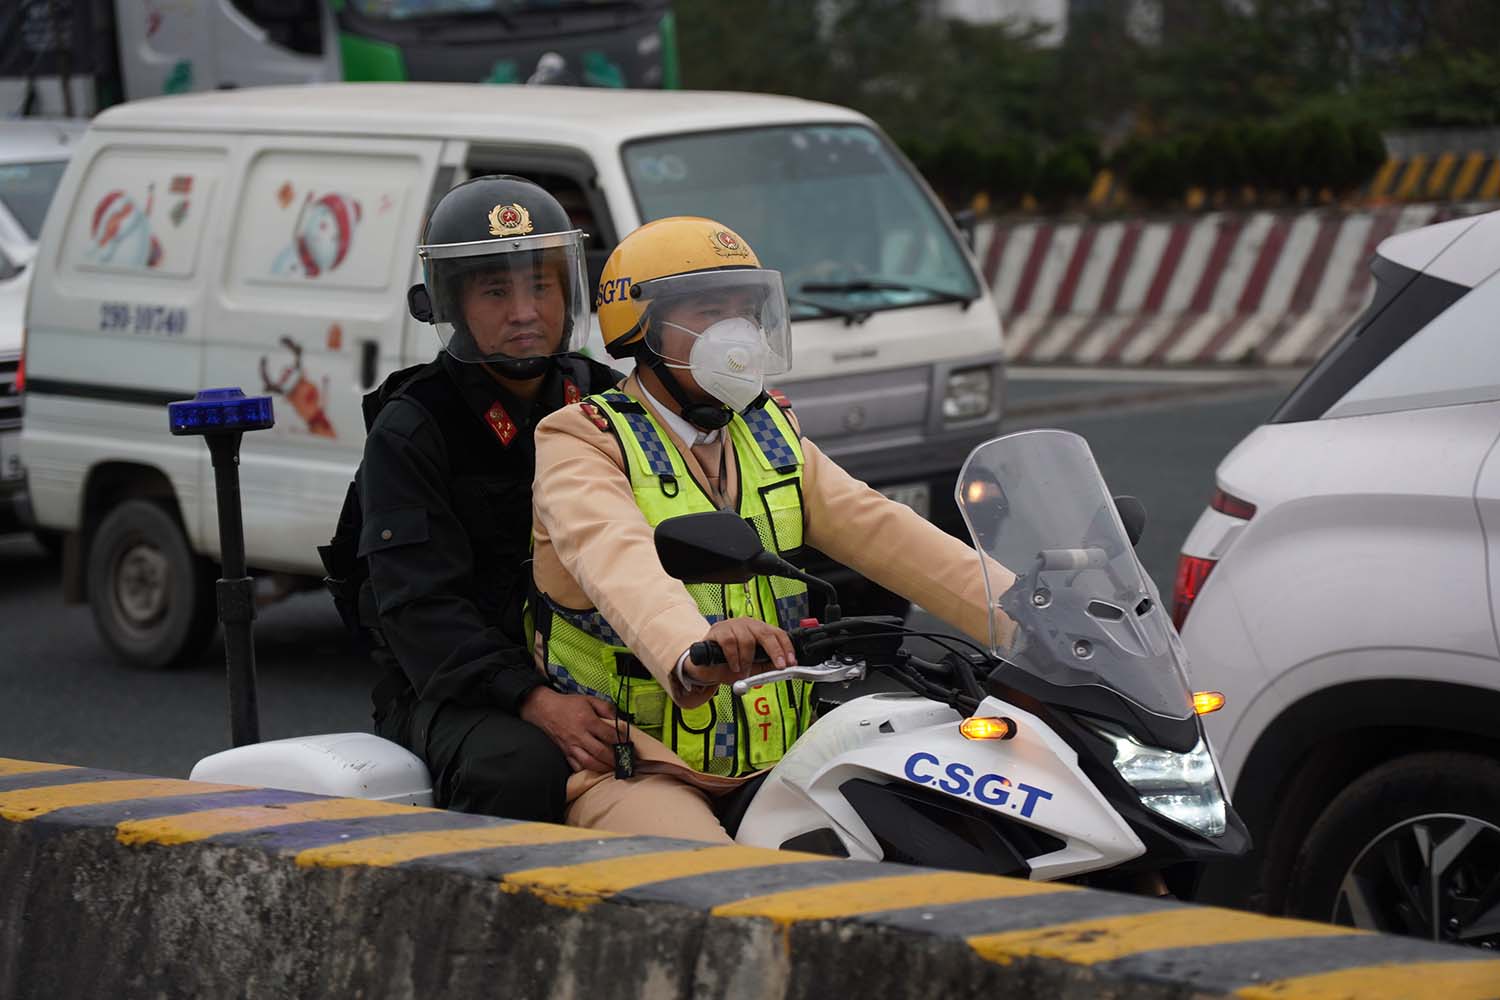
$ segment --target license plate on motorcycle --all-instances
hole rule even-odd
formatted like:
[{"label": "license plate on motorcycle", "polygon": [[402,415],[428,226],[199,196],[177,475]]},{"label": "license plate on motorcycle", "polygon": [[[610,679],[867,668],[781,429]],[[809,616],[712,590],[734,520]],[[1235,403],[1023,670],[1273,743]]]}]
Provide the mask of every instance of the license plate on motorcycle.
[{"label": "license plate on motorcycle", "polygon": [[887,497],[910,507],[925,519],[930,519],[930,485],[924,482],[898,485],[882,488],[881,492]]},{"label": "license plate on motorcycle", "polygon": [[0,436],[0,481],[7,481],[20,478],[23,473],[19,451],[19,434],[6,434]]}]

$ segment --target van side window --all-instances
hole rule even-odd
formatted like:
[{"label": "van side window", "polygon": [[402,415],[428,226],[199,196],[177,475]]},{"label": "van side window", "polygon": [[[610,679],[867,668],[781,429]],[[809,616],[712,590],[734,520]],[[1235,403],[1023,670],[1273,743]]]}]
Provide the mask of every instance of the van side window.
[{"label": "van side window", "polygon": [[233,228],[226,283],[232,288],[246,286],[276,286],[316,292],[326,290],[374,292],[388,288],[393,278],[392,266],[408,199],[413,196],[420,166],[417,157],[334,154],[318,151],[269,150],[259,155],[250,165]]},{"label": "van side window", "polygon": [[140,148],[132,149],[107,149],[94,159],[81,186],[63,244],[62,261],[66,270],[74,272],[105,272],[155,278],[189,279],[196,269],[203,229],[221,173],[222,157],[214,152]]}]

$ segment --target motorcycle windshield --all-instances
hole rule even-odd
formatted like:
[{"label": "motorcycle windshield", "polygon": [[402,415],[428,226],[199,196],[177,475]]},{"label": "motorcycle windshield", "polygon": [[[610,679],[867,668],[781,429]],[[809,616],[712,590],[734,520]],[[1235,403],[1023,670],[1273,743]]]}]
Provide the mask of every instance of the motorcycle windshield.
[{"label": "motorcycle windshield", "polygon": [[1033,430],[1008,435],[982,444],[971,453],[960,472],[955,496],[982,561],[990,610],[991,654],[1054,685],[1066,687],[1096,685],[1111,689],[1147,711],[1169,718],[1188,719],[1193,711],[1183,648],[1155,589],[1142,568],[1086,442],[1076,434],[1058,430]]}]

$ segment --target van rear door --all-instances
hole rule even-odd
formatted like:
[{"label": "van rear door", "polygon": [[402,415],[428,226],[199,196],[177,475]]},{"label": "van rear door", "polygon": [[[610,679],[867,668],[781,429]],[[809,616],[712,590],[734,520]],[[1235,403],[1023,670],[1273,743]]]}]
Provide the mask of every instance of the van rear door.
[{"label": "van rear door", "polygon": [[[245,139],[244,165],[232,196],[233,218],[225,234],[229,244],[208,320],[205,384],[239,386],[275,398],[276,430],[245,439],[242,463],[247,554],[252,565],[301,573],[319,573],[315,548],[329,539],[346,489],[361,456],[364,441],[361,396],[400,364],[413,249],[437,168],[440,141],[254,135]],[[205,504],[207,548],[217,552],[216,515]]]}]

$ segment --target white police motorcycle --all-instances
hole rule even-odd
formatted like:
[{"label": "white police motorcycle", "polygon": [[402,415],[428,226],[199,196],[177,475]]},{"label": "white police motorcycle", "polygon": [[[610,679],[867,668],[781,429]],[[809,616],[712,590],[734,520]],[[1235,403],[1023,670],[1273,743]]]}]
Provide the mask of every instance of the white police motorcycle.
[{"label": "white police motorcycle", "polygon": [[[982,562],[992,621],[988,648],[952,636],[916,632],[892,616],[838,618],[834,600],[825,621],[790,630],[800,665],[761,673],[735,684],[737,694],[785,678],[847,683],[878,671],[908,690],[858,696],[823,713],[781,762],[720,801],[721,820],[739,843],[1048,880],[1069,879],[1107,886],[1189,895],[1199,862],[1238,856],[1250,847],[1246,829],[1229,804],[1197,714],[1223,698],[1190,691],[1182,646],[1133,550],[1145,513],[1133,498],[1111,499],[1084,439],[1062,430],[1034,430],[999,437],[976,448],[961,470],[956,495]],[[242,745],[199,761],[191,778],[431,805],[430,779],[421,761],[406,750],[370,734],[350,733]],[[762,548],[753,528],[730,511],[668,519],[656,531],[657,549],[668,572],[689,582],[739,582],[764,572],[817,582]],[[948,649],[940,660],[926,660],[903,648],[903,640],[919,634]],[[695,663],[713,663],[722,656],[709,642],[691,651]]]}]

